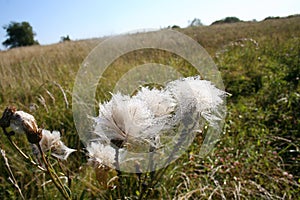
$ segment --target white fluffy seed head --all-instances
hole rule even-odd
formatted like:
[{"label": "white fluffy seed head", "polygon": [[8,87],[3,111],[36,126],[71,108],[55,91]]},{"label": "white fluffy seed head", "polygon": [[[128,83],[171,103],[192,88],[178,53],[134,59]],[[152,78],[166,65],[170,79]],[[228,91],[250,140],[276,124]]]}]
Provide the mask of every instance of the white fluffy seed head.
[{"label": "white fluffy seed head", "polygon": [[88,151],[88,155],[90,159],[91,162],[95,163],[97,167],[100,166],[107,166],[112,168],[114,165],[115,159],[115,155],[116,153],[114,148],[113,148],[109,145],[104,145],[98,142],[92,142],[87,146],[86,150]]},{"label": "white fluffy seed head", "polygon": [[69,148],[61,141],[60,136],[60,132],[58,131],[54,131],[51,133],[50,131],[43,129],[42,132],[42,138],[40,142],[39,143],[41,147],[43,152],[45,153],[49,151],[51,152],[51,155],[60,159],[66,160],[71,153],[77,150]]},{"label": "white fluffy seed head", "polygon": [[[215,87],[211,82],[199,79],[201,77],[189,77],[173,81],[167,84],[165,88],[160,90],[156,89],[142,88],[133,96],[123,95],[119,93],[113,94],[111,100],[100,105],[99,116],[94,118],[95,122],[94,131],[97,136],[97,143],[91,142],[87,148],[91,158],[99,163],[110,166],[113,161],[115,154],[115,150],[110,145],[112,140],[120,140],[130,144],[127,146],[133,146],[137,143],[141,142],[148,145],[145,149],[150,149],[149,146],[154,147],[159,147],[165,145],[160,143],[162,134],[171,133],[178,127],[178,123],[184,123],[185,118],[193,115],[202,117],[190,118],[193,120],[204,120],[217,130],[219,122],[224,116],[220,107],[224,102],[225,92]],[[194,132],[201,126],[196,125]],[[203,122],[199,122],[199,125],[203,125]]]}]

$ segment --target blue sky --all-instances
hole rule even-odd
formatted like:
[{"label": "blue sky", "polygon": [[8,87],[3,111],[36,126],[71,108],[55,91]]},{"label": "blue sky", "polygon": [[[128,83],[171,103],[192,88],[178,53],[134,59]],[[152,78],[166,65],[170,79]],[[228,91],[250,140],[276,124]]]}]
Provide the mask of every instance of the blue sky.
[{"label": "blue sky", "polygon": [[[243,20],[250,20],[255,19],[259,21],[269,16],[285,16],[293,14],[300,14],[300,0],[252,0],[248,1],[236,0],[187,0],[183,1],[169,0],[103,0],[28,0],[0,0],[0,42],[2,43],[6,38],[6,32],[2,27],[13,21],[19,22],[26,21],[30,23],[37,34],[35,38],[42,44],[50,44],[59,42],[61,36],[69,35],[73,40],[113,35],[130,31],[142,29],[156,29],[166,27],[170,25],[178,25],[182,27],[186,27],[190,19],[199,18],[206,26],[217,20],[230,16],[235,16]],[[1,45],[0,49],[4,49]]]}]

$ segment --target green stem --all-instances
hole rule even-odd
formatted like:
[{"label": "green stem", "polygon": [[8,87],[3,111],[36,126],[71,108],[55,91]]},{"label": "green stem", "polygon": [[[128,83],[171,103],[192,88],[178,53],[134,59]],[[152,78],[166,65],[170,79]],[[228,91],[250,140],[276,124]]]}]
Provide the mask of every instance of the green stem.
[{"label": "green stem", "polygon": [[[159,182],[162,178],[166,171],[169,165],[172,161],[174,157],[174,156],[179,150],[182,145],[187,141],[187,137],[189,137],[189,135],[195,127],[196,126],[195,121],[199,119],[199,115],[197,113],[197,116],[190,115],[190,113],[189,113],[185,115],[182,121],[183,128],[181,131],[179,138],[177,142],[174,146],[168,158],[163,165],[164,167],[161,171],[157,172],[154,174],[152,174],[151,178],[150,183],[146,191],[145,195],[141,194],[140,199],[145,198],[147,198],[150,193],[149,187],[150,188],[154,188]],[[195,118],[195,119],[193,118],[194,116]]]},{"label": "green stem", "polygon": [[45,169],[39,165],[39,164],[35,162],[27,155],[14,143],[9,135],[7,135],[7,137],[10,143],[19,153],[22,157],[33,165],[35,166],[39,169],[44,172],[47,170]]},{"label": "green stem", "polygon": [[121,200],[125,200],[123,188],[122,183],[123,185],[122,180],[122,174],[120,170],[119,159],[119,148],[117,147],[115,147],[116,154],[115,157],[115,165],[119,182],[118,193],[119,197]]},{"label": "green stem", "polygon": [[42,150],[40,145],[38,143],[37,145],[39,150],[42,157],[42,159],[48,172],[48,173],[50,176],[53,182],[60,192],[64,197],[66,199],[71,200],[71,199],[68,193],[65,189],[64,185],[61,182],[59,178],[55,172],[54,171],[54,170],[45,157],[44,152]]},{"label": "green stem", "polygon": [[15,178],[8,162],[8,160],[5,154],[5,152],[2,148],[1,151],[1,153],[4,159],[5,163],[7,169],[9,174],[10,174],[10,180],[14,186],[15,186],[19,193],[22,199],[25,200],[25,199],[20,188],[17,183],[16,179]]}]

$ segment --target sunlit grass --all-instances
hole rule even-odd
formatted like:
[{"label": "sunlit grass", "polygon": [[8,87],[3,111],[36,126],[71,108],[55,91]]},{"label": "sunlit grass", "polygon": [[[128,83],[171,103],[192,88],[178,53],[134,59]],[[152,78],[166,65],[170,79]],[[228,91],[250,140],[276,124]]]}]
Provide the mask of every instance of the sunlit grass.
[{"label": "sunlit grass", "polygon": [[[252,22],[187,28],[178,30],[197,40],[206,49],[213,58],[221,71],[226,90],[232,94],[228,101],[228,114],[222,138],[211,153],[205,159],[198,156],[201,138],[197,138],[186,154],[169,167],[159,183],[153,190],[150,197],[160,199],[299,199],[300,169],[299,113],[300,97],[299,75],[300,57],[300,17],[290,19],[272,20],[256,23]],[[73,85],[77,71],[84,59],[100,40],[88,40],[84,41],[68,42],[46,46],[36,46],[20,48],[0,52],[0,110],[3,111],[7,105],[14,105],[18,108],[34,115],[41,127],[51,130],[61,130],[62,139],[66,145],[77,150],[64,164],[71,180],[70,188],[74,199],[90,199],[101,198],[114,199],[118,197],[115,187],[118,187],[117,181],[113,179],[108,186],[103,186],[92,167],[88,166],[83,146],[80,142],[73,121],[71,100]],[[128,54],[115,61],[99,82],[97,90],[97,101],[109,100],[112,88],[121,75],[135,66],[150,62],[156,62],[177,67],[185,76],[196,75],[189,64],[165,52],[153,52],[141,51]],[[1,134],[1,148],[5,149],[11,168],[26,199],[48,199],[61,198],[51,183],[43,184],[49,179],[40,172],[32,168],[13,151],[6,138]],[[0,168],[0,195],[2,199],[18,199],[18,192],[7,179],[8,175],[1,157]],[[127,174],[123,181],[126,195],[134,199],[138,194],[137,182],[139,177]],[[31,153],[31,147],[21,135],[16,141],[26,152]],[[117,174],[113,171],[108,171],[108,180]]]}]

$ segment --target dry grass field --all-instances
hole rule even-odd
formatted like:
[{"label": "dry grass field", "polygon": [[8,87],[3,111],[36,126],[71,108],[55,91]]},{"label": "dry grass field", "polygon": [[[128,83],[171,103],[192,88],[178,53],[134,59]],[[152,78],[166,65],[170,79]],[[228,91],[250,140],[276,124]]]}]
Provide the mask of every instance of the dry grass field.
[{"label": "dry grass field", "polygon": [[[180,29],[176,29],[197,41],[206,49],[217,65],[222,75],[226,91],[233,95],[227,99],[228,114],[222,137],[211,153],[205,158],[199,158],[200,145],[197,138],[186,154],[169,166],[158,185],[152,188],[149,199],[300,199],[300,194],[300,27],[300,16],[281,19],[272,19],[259,22],[244,22]],[[88,165],[85,151],[76,132],[72,114],[72,91],[77,71],[88,54],[102,39],[89,39],[91,40],[73,41],[44,46],[23,47],[0,52],[0,110],[4,111],[7,106],[12,105],[33,115],[42,128],[61,131],[63,140],[68,146],[78,150],[65,161],[52,160],[55,168],[64,172],[67,177],[73,199],[117,199],[119,194],[114,186],[104,189],[92,168]],[[1,133],[0,147],[5,150],[11,168],[26,199],[47,199],[62,198],[48,177],[21,158],[8,142],[5,136]],[[147,51],[136,51],[123,56],[113,63],[110,71],[105,73],[106,77],[98,83],[97,100],[101,102],[110,98],[109,92],[120,75],[138,64],[156,62],[177,66],[185,76],[196,75],[187,63],[165,52]],[[18,192],[8,179],[9,175],[4,164],[4,159],[0,155],[0,199],[20,199]],[[138,199],[137,175],[126,175],[123,181],[123,195],[131,199]],[[26,153],[31,154],[31,147],[21,135],[13,139]],[[109,174],[113,179],[114,171]]]}]

